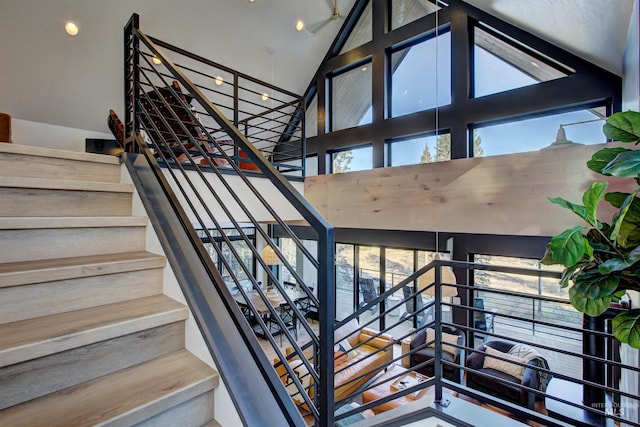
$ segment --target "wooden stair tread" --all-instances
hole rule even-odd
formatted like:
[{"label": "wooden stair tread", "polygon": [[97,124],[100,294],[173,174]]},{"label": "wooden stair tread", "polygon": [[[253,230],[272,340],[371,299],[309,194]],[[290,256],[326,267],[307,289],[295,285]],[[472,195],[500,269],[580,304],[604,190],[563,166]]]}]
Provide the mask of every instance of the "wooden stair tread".
[{"label": "wooden stair tread", "polygon": [[19,154],[29,156],[47,157],[71,160],[76,160],[89,162],[120,165],[118,157],[91,153],[87,153],[83,152],[49,148],[44,147],[30,146],[18,144],[0,143],[0,153]]},{"label": "wooden stair tread", "polygon": [[159,413],[175,405],[218,387],[219,376],[213,369],[186,351],[182,350],[118,372],[95,379],[13,407],[0,412],[0,424],[14,426],[67,426],[94,425],[117,421],[119,425],[132,425]]},{"label": "wooden stair tread", "polygon": [[186,319],[188,315],[187,307],[164,295],[156,295],[117,303],[14,322],[0,325],[0,367],[29,360],[122,335]]},{"label": "wooden stair tread", "polygon": [[119,272],[158,268],[165,267],[166,259],[162,256],[148,252],[141,252],[134,252],[52,259],[6,263],[0,264],[0,288],[29,284],[115,273]]},{"label": "wooden stair tread", "polygon": [[104,182],[95,181],[58,179],[35,178],[25,177],[0,176],[0,187],[13,188],[63,190],[78,191],[113,192],[132,193],[134,189],[133,184],[128,184]]},{"label": "wooden stair tread", "polygon": [[111,216],[113,217],[0,217],[0,230],[35,229],[74,228],[93,228],[116,227],[137,227],[146,226],[148,221],[146,217],[121,216],[123,217]]}]

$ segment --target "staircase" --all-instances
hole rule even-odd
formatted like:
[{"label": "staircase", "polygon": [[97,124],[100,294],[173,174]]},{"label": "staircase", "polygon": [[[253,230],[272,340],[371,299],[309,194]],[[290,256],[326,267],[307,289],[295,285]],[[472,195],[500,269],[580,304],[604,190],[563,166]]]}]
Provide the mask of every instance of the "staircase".
[{"label": "staircase", "polygon": [[131,216],[133,186],[120,183],[121,168],[117,158],[98,155],[0,143],[0,426],[150,425],[215,426],[213,394],[219,380],[217,372],[185,349],[184,323],[188,316],[187,307],[162,294],[165,258],[145,251],[147,218]]}]

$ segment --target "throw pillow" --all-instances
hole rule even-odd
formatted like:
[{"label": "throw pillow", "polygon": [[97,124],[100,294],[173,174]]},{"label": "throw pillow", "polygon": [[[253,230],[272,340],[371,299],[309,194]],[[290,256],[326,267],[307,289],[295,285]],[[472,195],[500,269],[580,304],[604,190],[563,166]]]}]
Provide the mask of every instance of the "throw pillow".
[{"label": "throw pillow", "polygon": [[[520,380],[523,378],[525,367],[508,361],[511,361],[526,364],[527,362],[525,359],[510,355],[499,351],[485,345],[485,350],[486,354],[484,359],[483,368],[488,368],[503,372]],[[491,356],[500,357],[507,360],[501,360]]]},{"label": "throw pillow", "polygon": [[349,359],[354,357],[358,354],[357,350],[353,350],[351,345],[348,340],[344,339],[338,343],[339,350],[344,352],[348,355]]},{"label": "throw pillow", "polygon": [[346,352],[342,351],[338,350],[340,351],[334,352],[334,364],[340,364],[348,361],[350,359],[349,358]]},{"label": "throw pillow", "polygon": [[[455,356],[457,349],[455,346],[458,342],[459,335],[442,332],[442,350]],[[428,328],[426,331],[426,343],[431,343],[428,347],[435,348],[435,330],[432,328]]]},{"label": "throw pillow", "polygon": [[[342,325],[334,331],[334,343],[338,343],[345,339],[349,340],[353,342],[357,342],[357,339],[355,339],[359,334],[360,327],[357,319],[353,319],[347,323]],[[338,351],[338,344],[336,344],[334,351]]]}]

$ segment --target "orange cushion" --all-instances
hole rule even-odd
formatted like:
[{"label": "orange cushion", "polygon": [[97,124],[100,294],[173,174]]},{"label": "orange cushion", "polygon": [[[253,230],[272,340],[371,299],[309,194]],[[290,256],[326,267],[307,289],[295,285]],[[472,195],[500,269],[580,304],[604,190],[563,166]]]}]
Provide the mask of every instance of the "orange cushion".
[{"label": "orange cushion", "polygon": [[[259,167],[254,163],[252,162],[244,162],[240,161],[239,163],[238,161],[238,166],[240,169],[247,170],[260,171]],[[248,158],[248,155],[241,149],[239,149],[239,157],[244,158]]]}]

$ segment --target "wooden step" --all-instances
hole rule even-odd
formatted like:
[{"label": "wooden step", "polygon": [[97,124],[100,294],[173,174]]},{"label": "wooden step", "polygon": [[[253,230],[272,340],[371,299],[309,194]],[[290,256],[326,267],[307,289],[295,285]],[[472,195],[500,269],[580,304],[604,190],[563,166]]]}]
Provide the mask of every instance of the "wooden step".
[{"label": "wooden step", "polygon": [[163,289],[163,269],[157,268],[149,270],[140,270],[101,275],[11,287],[0,288],[0,323],[7,323],[93,307],[161,294]]},{"label": "wooden step", "polygon": [[21,363],[0,368],[0,410],[100,377],[180,350],[184,348],[184,322],[180,321],[144,330],[106,340],[93,344],[56,353]]},{"label": "wooden step", "polygon": [[121,167],[119,163],[119,159],[113,156],[100,155],[96,154],[28,146],[17,144],[0,143],[0,175],[7,176],[58,179],[73,179],[82,181],[121,182]]},{"label": "wooden step", "polygon": [[48,355],[91,344],[101,341],[170,323],[185,320],[189,313],[185,306],[164,295],[159,295],[112,304],[0,325],[0,367],[35,359]]},{"label": "wooden step", "polygon": [[205,426],[209,427],[220,426],[214,419],[214,390],[195,397],[185,402],[175,406],[155,416],[136,425],[136,427],[156,427],[169,426],[192,427],[198,427]]},{"label": "wooden step", "polygon": [[144,421],[214,389],[218,384],[218,374],[204,363],[186,351],[180,351],[121,371],[12,407],[0,412],[0,424],[15,427],[23,426],[36,427],[40,426],[131,425]]},{"label": "wooden step", "polygon": [[146,217],[28,217],[24,218],[8,217],[0,217],[0,260],[6,263],[70,257],[144,251],[146,246],[145,227],[147,223]]},{"label": "wooden step", "polygon": [[0,200],[4,201],[0,205],[0,216],[50,216],[51,212],[55,212],[56,216],[122,216],[131,214],[133,186],[129,184],[109,183],[86,181],[0,176]]},{"label": "wooden step", "polygon": [[10,287],[45,282],[80,278],[103,274],[111,274],[129,271],[163,268],[167,260],[162,256],[147,252],[136,252],[109,254],[68,258],[29,261],[0,264],[0,287]]}]

